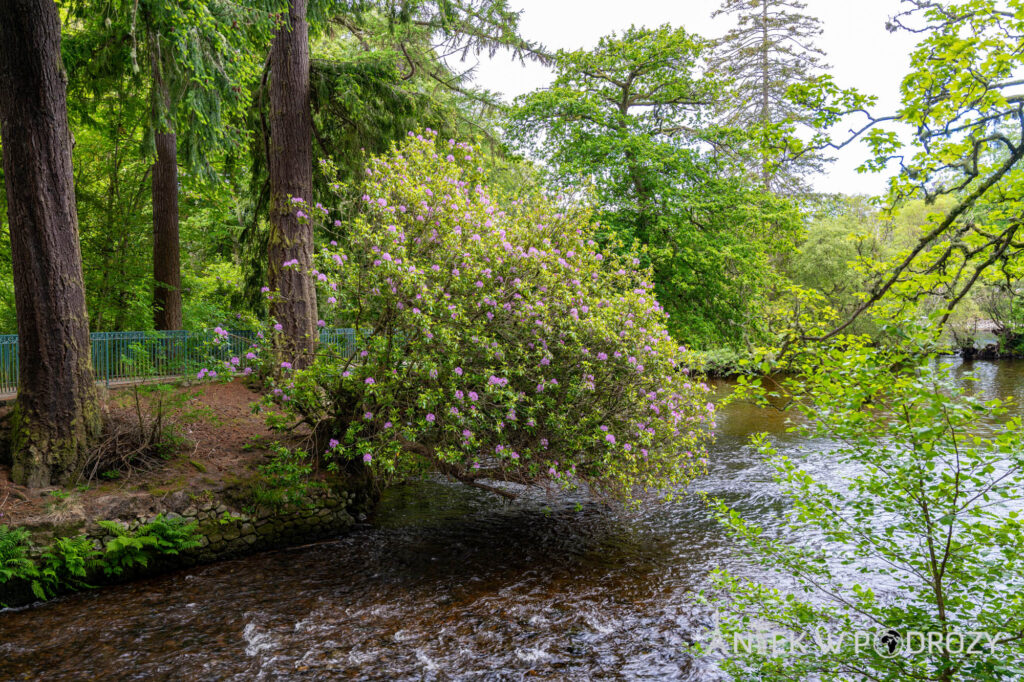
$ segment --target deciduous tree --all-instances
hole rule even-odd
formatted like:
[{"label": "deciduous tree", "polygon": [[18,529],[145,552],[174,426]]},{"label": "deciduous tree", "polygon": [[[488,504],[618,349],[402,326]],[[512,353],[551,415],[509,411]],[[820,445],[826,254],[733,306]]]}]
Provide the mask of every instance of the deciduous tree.
[{"label": "deciduous tree", "polygon": [[[890,181],[889,201],[894,207],[917,198],[931,204],[944,195],[954,199],[947,208],[930,216],[912,244],[884,267],[876,268],[865,298],[846,320],[824,335],[826,339],[846,331],[859,315],[884,301],[912,300],[937,291],[950,312],[989,272],[1012,268],[1024,255],[1022,237],[1024,206],[1024,81],[1018,76],[1024,60],[1019,47],[1024,37],[1024,0],[972,0],[968,2],[904,0],[905,11],[889,20],[890,30],[914,32],[921,39],[911,55],[911,68],[903,80],[901,108],[892,115],[874,116],[836,147],[863,136],[874,152],[865,169],[880,171],[895,163],[900,170]],[[824,103],[835,91],[828,82],[823,88],[807,87],[803,94],[806,102]],[[822,106],[824,116],[834,118],[841,108]],[[805,335],[803,340],[822,339],[822,335]]]},{"label": "deciduous tree", "polygon": [[740,343],[754,327],[754,306],[771,276],[770,254],[786,249],[797,226],[797,213],[789,203],[750,185],[733,159],[744,146],[743,132],[715,126],[712,119],[721,95],[722,81],[703,72],[702,65],[710,50],[709,42],[667,25],[655,29],[637,28],[602,38],[595,49],[558,53],[555,57],[556,78],[551,86],[520,98],[508,122],[511,136],[550,165],[555,186],[567,192],[592,184],[601,222],[606,225],[605,239],[630,245],[636,240],[646,248],[644,256],[653,265],[658,297],[670,313],[670,328],[679,340],[694,344]]}]

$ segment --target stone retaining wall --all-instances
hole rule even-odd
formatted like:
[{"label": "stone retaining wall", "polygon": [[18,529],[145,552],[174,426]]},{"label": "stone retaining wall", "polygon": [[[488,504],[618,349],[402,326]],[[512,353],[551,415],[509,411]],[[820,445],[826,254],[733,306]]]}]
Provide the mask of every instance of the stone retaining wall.
[{"label": "stone retaining wall", "polygon": [[[109,513],[86,518],[56,519],[44,516],[18,525],[31,531],[32,551],[36,556],[57,537],[88,536],[100,550],[114,537],[95,522],[100,519],[113,521],[132,531],[152,521],[159,515],[197,522],[200,546],[179,555],[158,556],[145,568],[138,568],[112,580],[102,575],[90,575],[86,582],[95,586],[118,583],[191,566],[338,536],[352,527],[357,519],[366,518],[376,500],[375,495],[365,487],[335,486],[314,490],[298,503],[274,509],[258,507],[254,509],[236,489],[214,493],[210,491],[175,493],[160,499],[142,495],[113,498],[108,503]],[[0,584],[0,603],[12,607],[25,605],[36,601],[28,585],[13,581]]]}]

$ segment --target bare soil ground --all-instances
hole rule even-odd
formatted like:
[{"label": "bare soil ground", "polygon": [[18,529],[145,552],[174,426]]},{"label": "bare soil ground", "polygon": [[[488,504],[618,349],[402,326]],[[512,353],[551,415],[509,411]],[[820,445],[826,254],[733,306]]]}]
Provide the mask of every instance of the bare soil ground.
[{"label": "bare soil ground", "polygon": [[[74,487],[29,489],[12,483],[9,464],[0,464],[0,524],[15,525],[27,519],[50,515],[55,522],[65,518],[94,516],[109,506],[112,498],[157,498],[184,490],[219,490],[250,474],[266,460],[267,447],[279,437],[267,428],[262,415],[253,413],[252,405],[261,397],[240,380],[195,386],[176,386],[160,391],[136,387],[112,388],[102,394],[104,413],[130,425],[141,413],[146,423],[152,423],[159,399],[165,404],[163,421],[173,435],[174,447],[159,457],[152,457],[132,470],[116,473],[110,470]],[[0,404],[0,425],[13,405]],[[0,429],[0,440],[7,434]]]}]

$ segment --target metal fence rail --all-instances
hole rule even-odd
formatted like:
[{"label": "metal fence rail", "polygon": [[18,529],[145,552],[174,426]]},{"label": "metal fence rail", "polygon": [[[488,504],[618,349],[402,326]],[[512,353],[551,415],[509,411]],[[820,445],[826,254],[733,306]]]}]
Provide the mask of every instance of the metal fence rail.
[{"label": "metal fence rail", "polygon": [[[102,382],[106,385],[160,377],[177,377],[184,376],[203,366],[219,369],[222,363],[232,357],[244,357],[256,340],[257,333],[249,330],[228,331],[228,336],[218,344],[211,343],[215,336],[212,331],[108,332],[95,332],[91,334],[92,365],[97,382]],[[0,335],[0,395],[16,393],[18,382],[18,337],[14,335]],[[350,354],[356,352],[358,335],[354,329],[337,328],[320,330],[320,343]]]},{"label": "metal fence rail", "polygon": [[17,384],[18,368],[17,335],[0,335],[0,394],[12,393],[16,390]]}]

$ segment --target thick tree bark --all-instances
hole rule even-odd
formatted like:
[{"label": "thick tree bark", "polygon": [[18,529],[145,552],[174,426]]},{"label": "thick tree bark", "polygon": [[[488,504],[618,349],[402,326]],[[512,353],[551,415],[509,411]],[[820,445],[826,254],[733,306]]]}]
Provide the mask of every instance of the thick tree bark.
[{"label": "thick tree bark", "polygon": [[65,74],[61,65],[59,16],[54,0],[0,0],[0,135],[4,148],[3,160],[10,226],[20,363],[19,389],[12,430],[13,474],[16,482],[33,487],[74,480],[83,466],[90,440],[98,434],[100,420],[90,360],[91,355],[74,190],[71,154],[72,141],[67,119]]},{"label": "thick tree bark", "polygon": [[154,308],[154,323],[157,330],[177,330],[183,327],[180,264],[178,193],[178,172],[176,158],[176,135],[172,133],[156,133],[155,138],[157,157],[152,173],[153,236]]},{"label": "thick tree bark", "polygon": [[[310,363],[317,339],[317,299],[312,277],[313,229],[309,222],[299,222],[292,197],[310,201],[312,190],[312,125],[310,100],[308,24],[306,20],[307,0],[292,0],[287,20],[276,31],[270,51],[270,141],[268,162],[271,191],[270,208],[269,283],[272,293],[271,314],[282,327],[279,341],[282,357],[298,368]],[[285,262],[298,261],[298,266],[283,267]]]},{"label": "thick tree bark", "polygon": [[170,89],[163,70],[163,58],[158,35],[151,30],[148,35],[153,82],[151,99],[152,121],[155,132],[156,159],[152,171],[154,308],[154,325],[156,330],[176,330],[182,328],[182,307],[180,265],[178,190],[178,175],[176,149],[176,136],[173,125],[173,111]]}]

